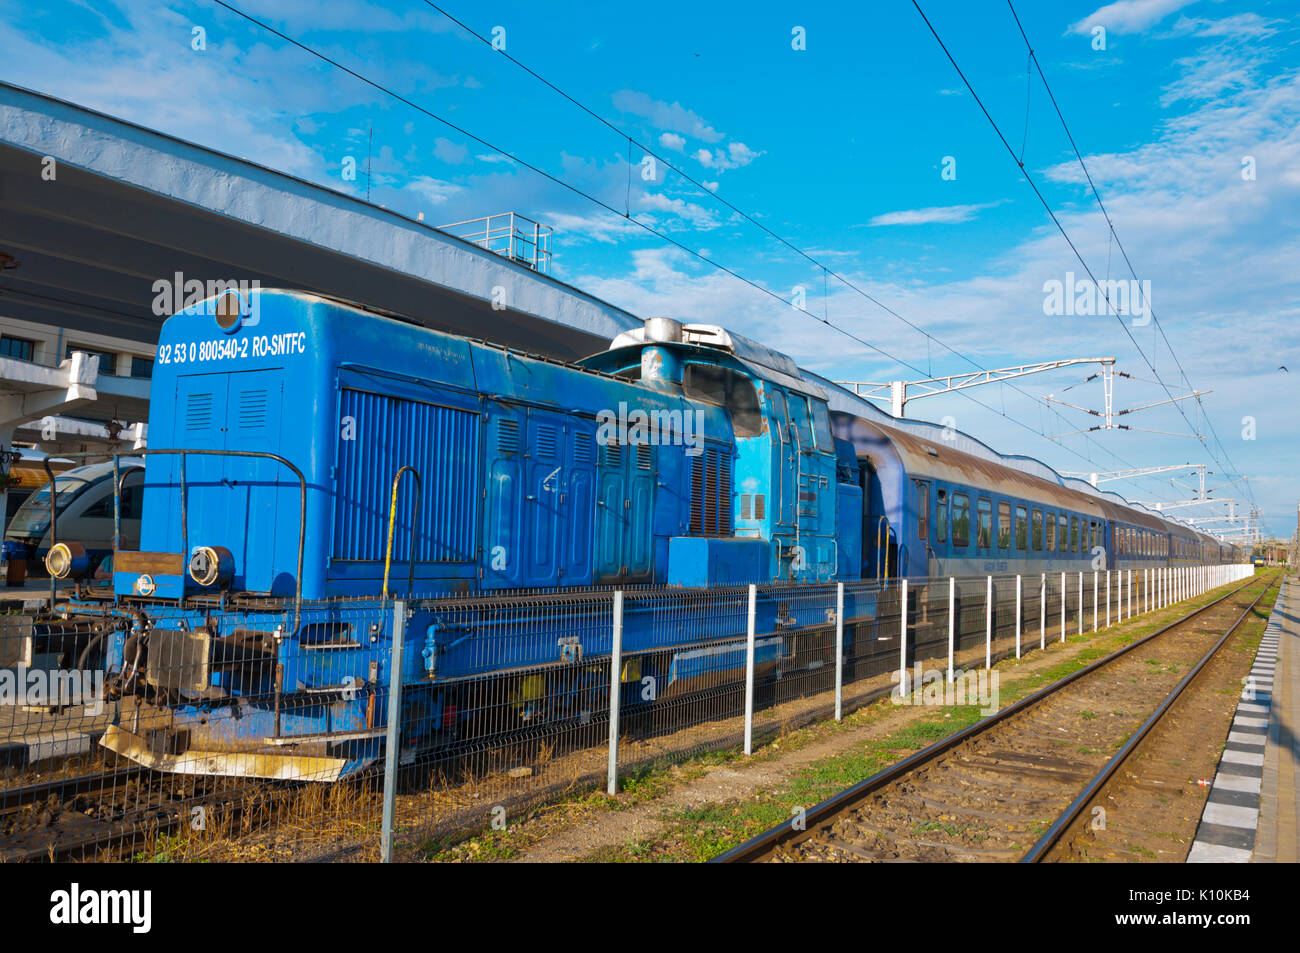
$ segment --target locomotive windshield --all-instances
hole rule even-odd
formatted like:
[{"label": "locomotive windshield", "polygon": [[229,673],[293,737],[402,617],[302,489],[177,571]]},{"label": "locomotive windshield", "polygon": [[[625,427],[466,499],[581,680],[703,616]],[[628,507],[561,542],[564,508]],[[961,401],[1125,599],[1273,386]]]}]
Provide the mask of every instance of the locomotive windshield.
[{"label": "locomotive windshield", "polygon": [[737,372],[718,366],[691,363],[685,367],[684,390],[686,396],[721,405],[730,412],[735,436],[757,436],[761,431],[761,417],[757,394],[751,381]]}]

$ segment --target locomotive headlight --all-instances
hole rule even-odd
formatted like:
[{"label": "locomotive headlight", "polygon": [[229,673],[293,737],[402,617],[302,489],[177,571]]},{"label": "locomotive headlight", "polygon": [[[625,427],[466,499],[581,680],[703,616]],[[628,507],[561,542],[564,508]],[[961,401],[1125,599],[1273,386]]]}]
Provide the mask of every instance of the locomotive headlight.
[{"label": "locomotive headlight", "polygon": [[227,548],[216,546],[199,546],[192,551],[188,566],[188,574],[195,583],[202,587],[223,586],[228,585],[234,574],[234,557]]},{"label": "locomotive headlight", "polygon": [[58,579],[80,578],[88,574],[90,568],[89,559],[83,545],[75,543],[58,543],[51,547],[44,560],[45,567],[51,576]]}]

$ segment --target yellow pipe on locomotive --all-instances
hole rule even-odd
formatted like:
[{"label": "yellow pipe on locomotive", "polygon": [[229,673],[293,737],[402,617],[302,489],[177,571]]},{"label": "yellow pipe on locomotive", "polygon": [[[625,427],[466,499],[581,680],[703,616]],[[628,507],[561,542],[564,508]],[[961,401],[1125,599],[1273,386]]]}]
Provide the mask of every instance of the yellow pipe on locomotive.
[{"label": "yellow pipe on locomotive", "polygon": [[408,578],[408,595],[413,594],[413,578],[416,538],[422,490],[422,480],[418,471],[412,465],[402,465],[395,475],[392,486],[382,591],[384,600],[388,598],[388,590],[395,525],[397,498],[402,477],[408,470],[416,479],[416,494],[411,533]]}]

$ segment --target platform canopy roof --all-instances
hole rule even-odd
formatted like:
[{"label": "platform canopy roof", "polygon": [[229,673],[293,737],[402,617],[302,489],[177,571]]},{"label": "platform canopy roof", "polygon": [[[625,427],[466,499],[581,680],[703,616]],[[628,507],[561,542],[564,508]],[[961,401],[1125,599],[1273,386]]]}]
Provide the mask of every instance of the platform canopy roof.
[{"label": "platform canopy roof", "polygon": [[642,323],[636,316],[522,264],[366,201],[47,96],[0,82],[0,288],[0,315],[153,343],[164,315],[155,314],[158,280],[244,281],[318,292],[409,315],[433,327],[565,359],[602,351],[611,337]]}]

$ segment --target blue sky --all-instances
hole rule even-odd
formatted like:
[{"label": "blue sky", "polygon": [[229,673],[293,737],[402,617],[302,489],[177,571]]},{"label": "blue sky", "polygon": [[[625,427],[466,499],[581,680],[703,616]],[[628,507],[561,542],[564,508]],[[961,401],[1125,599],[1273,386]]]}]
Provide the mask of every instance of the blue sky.
[{"label": "blue sky", "polygon": [[[372,201],[436,224],[512,209],[556,226],[554,274],[637,313],[720,323],[791,353],[802,364],[836,379],[890,380],[1073,357],[1113,355],[1132,377],[1116,384],[1116,410],[1166,398],[1147,361],[1176,395],[1185,392],[1178,366],[1154,326],[1128,317],[1045,314],[1044,284],[1082,269],[911,3],[558,4],[446,2],[446,10],[486,37],[502,27],[506,51],[703,185],[700,189],[664,167],[642,180],[642,149],[615,133],[419,0],[313,3],[296,0],[244,0],[233,5],[744,276],[772,294],[762,293],[207,1],[0,2],[0,77],[351,193],[370,192]],[[1211,487],[1246,472],[1270,532],[1291,535],[1297,503],[1300,280],[1300,33],[1291,3],[1178,0],[1019,2],[1016,8],[1140,281],[1149,281],[1154,311],[1191,383],[1214,392],[1180,412],[1168,406],[1123,418],[1133,426],[1177,434],[1113,431],[1049,440],[1095,421],[1070,409],[1050,410],[1040,398],[1078,384],[1091,368],[1042,375],[970,392],[989,409],[957,395],[914,402],[908,413],[954,423],[1001,450],[1031,454],[1065,471],[1208,462]],[[1130,278],[1079,168],[1004,0],[928,0],[920,4],[1098,278]],[[930,335],[918,332],[732,212],[719,195]],[[1107,486],[1136,499],[1183,499],[1167,475]],[[874,350],[784,303],[802,286],[807,309],[880,349]],[[1073,403],[1101,407],[1097,382],[1062,395]],[[354,182],[341,176],[350,155],[362,171]],[[192,50],[194,28],[205,30],[206,48]],[[803,27],[806,49],[792,49],[794,28]]]}]

